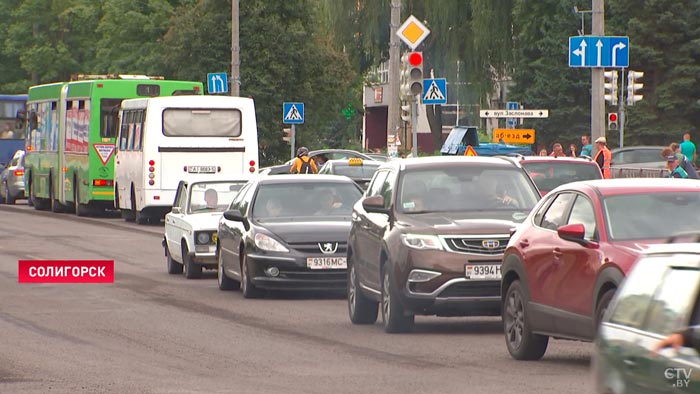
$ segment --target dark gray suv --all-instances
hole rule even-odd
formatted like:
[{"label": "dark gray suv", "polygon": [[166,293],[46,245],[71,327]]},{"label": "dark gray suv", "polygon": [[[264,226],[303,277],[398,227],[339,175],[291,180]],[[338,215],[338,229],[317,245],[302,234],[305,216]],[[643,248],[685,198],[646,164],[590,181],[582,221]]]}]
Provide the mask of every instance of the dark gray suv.
[{"label": "dark gray suv", "polygon": [[387,162],[378,169],[362,199],[354,205],[347,253],[348,269],[348,300],[350,319],[354,324],[372,324],[376,321],[380,303],[385,332],[404,332],[412,329],[415,315],[463,316],[470,315],[500,316],[500,301],[501,259],[511,233],[517,223],[521,222],[539,199],[539,193],[534,183],[518,163],[504,158],[474,157],[428,157]]}]

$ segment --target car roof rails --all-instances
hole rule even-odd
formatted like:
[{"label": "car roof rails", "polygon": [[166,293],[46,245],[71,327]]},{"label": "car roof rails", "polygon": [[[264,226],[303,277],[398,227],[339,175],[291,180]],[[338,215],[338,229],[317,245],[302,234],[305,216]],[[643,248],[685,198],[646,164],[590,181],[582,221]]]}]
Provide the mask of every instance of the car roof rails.
[{"label": "car roof rails", "polygon": [[681,232],[673,235],[666,239],[666,243],[675,243],[681,240],[684,242],[692,242],[690,243],[700,242],[700,232],[694,231],[688,232]]}]

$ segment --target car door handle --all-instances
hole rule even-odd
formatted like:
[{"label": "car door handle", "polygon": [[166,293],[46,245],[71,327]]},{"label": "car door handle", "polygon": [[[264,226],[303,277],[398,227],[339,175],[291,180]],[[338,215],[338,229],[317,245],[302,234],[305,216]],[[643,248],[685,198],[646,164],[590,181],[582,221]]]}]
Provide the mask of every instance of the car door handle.
[{"label": "car door handle", "polygon": [[627,358],[623,360],[624,365],[630,368],[636,368],[637,364],[637,362],[635,358]]},{"label": "car door handle", "polygon": [[553,255],[558,258],[559,256],[560,258],[563,254],[563,253],[560,249],[556,248],[553,251]]},{"label": "car door handle", "polygon": [[529,246],[530,245],[528,241],[526,240],[523,240],[519,241],[520,246],[524,248]]}]

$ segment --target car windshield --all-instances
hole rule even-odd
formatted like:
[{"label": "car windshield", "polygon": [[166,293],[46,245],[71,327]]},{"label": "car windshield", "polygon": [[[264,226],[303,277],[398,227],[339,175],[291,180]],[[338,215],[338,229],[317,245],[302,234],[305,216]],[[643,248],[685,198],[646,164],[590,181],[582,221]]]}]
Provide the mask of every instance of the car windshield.
[{"label": "car windshield", "polygon": [[597,179],[601,179],[601,175],[600,171],[595,164],[589,163],[553,162],[527,162],[521,163],[541,191],[550,191],[561,185],[572,182]]},{"label": "car windshield", "polygon": [[451,166],[447,168],[417,170],[405,172],[402,178],[398,201],[400,211],[406,213],[507,210],[522,211],[530,211],[539,199],[539,195],[523,170],[514,168],[492,167],[468,165],[470,166]]},{"label": "car windshield", "polygon": [[219,212],[225,211],[237,193],[246,182],[244,181],[237,181],[233,182],[201,182],[193,183],[190,188],[190,200],[188,209],[188,213]]},{"label": "car windshield", "polygon": [[352,178],[366,179],[371,178],[379,166],[379,163],[375,165],[365,163],[362,165],[334,164],[333,168],[333,174],[346,176]]},{"label": "car windshield", "polygon": [[361,192],[353,183],[339,182],[320,182],[316,183],[304,182],[305,183],[261,184],[255,196],[253,204],[252,217],[256,220],[262,221],[266,220],[291,219],[299,221],[315,221],[323,217],[340,216],[347,216],[351,215],[353,204],[361,198]]},{"label": "car windshield", "polygon": [[700,232],[700,221],[694,220],[694,213],[700,210],[700,196],[696,191],[690,192],[660,192],[641,194],[630,194],[610,196],[603,199],[603,204],[610,240],[662,239],[681,232]]}]

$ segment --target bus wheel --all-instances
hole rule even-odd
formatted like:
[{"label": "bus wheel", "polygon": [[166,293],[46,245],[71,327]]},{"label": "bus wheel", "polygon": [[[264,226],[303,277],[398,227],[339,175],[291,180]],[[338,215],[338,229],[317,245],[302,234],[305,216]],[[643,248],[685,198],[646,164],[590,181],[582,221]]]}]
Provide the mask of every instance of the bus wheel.
[{"label": "bus wheel", "polygon": [[[121,208],[119,204],[119,200],[115,199],[116,205],[117,203],[117,208],[120,209],[121,215],[121,216],[125,221],[130,222],[134,222],[135,218],[133,207],[135,206],[134,200],[135,200],[133,189],[131,195],[131,204],[132,208],[131,210],[127,209]],[[118,198],[119,196],[117,193],[116,197]]]},{"label": "bus wheel", "polygon": [[47,210],[48,204],[45,199],[41,199],[36,197],[35,186],[35,180],[32,175],[30,178],[29,190],[29,199],[32,200],[32,204],[36,210]]},{"label": "bus wheel", "polygon": [[88,216],[90,213],[90,211],[87,205],[88,204],[81,204],[79,198],[79,185],[77,182],[77,178],[74,182],[74,194],[75,214],[78,216]]},{"label": "bus wheel", "polygon": [[52,178],[50,176],[49,179],[49,203],[50,209],[52,212],[59,213],[63,211],[59,202],[56,200],[53,188]]}]

